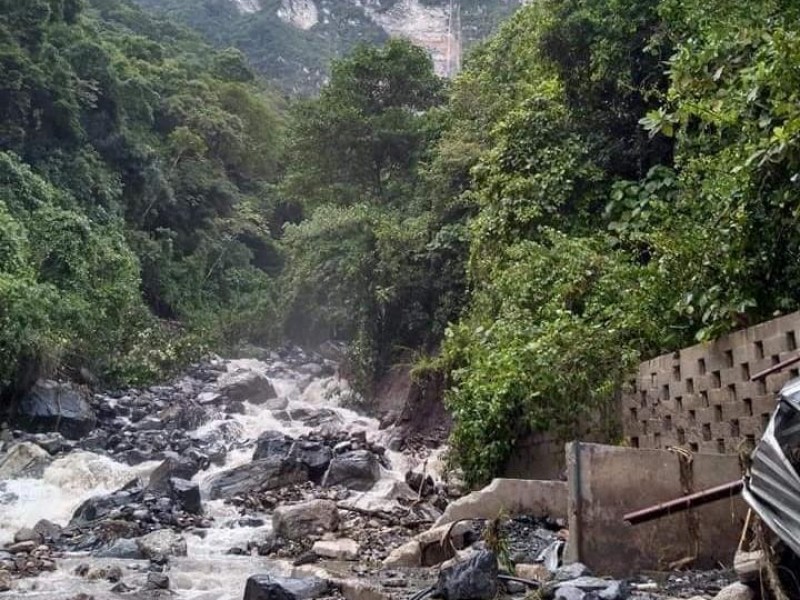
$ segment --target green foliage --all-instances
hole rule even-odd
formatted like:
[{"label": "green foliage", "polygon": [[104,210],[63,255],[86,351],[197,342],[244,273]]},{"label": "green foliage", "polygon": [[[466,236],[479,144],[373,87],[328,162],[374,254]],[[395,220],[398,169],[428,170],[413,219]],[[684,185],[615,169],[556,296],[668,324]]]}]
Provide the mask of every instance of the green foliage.
[{"label": "green foliage", "polygon": [[350,376],[359,391],[369,394],[373,378],[404,348],[429,346],[438,342],[447,323],[463,304],[465,237],[461,214],[443,215],[432,211],[428,194],[437,179],[426,161],[440,126],[434,106],[441,102],[444,83],[434,75],[429,57],[421,50],[402,40],[393,40],[381,48],[361,47],[334,66],[331,80],[318,99],[302,103],[294,114],[289,133],[288,165],[281,192],[309,215],[301,224],[287,227],[283,243],[287,264],[284,276],[287,333],[295,339],[311,341],[338,338],[350,341]]},{"label": "green foliage", "polygon": [[[217,55],[190,33],[150,16],[123,0],[92,0],[85,6],[77,0],[39,0],[31,2],[4,2],[0,15],[0,214],[2,345],[0,391],[23,382],[20,373],[38,364],[65,368],[87,366],[107,376],[140,379],[171,369],[190,353],[188,340],[222,342],[244,336],[265,340],[276,332],[276,289],[270,281],[282,262],[271,232],[280,229],[270,185],[278,178],[283,123],[280,103],[256,83],[240,52],[229,50]],[[183,327],[165,327],[153,317],[181,320]]]}]

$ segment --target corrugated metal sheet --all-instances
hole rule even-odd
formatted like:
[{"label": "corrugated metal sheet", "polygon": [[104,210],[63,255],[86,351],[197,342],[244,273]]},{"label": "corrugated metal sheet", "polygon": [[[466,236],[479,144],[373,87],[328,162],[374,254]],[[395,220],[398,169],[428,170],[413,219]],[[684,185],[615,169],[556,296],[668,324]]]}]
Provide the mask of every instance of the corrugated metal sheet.
[{"label": "corrugated metal sheet", "polygon": [[749,476],[745,480],[743,495],[745,499],[764,521],[796,554],[800,556],[800,478],[794,464],[800,465],[800,379],[795,379],[786,384],[780,393],[779,405],[773,414],[767,429],[752,455],[752,462]]}]

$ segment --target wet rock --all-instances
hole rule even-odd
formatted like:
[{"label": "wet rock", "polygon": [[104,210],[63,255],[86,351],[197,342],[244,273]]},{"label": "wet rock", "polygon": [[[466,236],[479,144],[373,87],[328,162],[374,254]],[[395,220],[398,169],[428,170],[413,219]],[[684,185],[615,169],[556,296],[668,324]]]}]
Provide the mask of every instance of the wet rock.
[{"label": "wet rock", "polygon": [[583,577],[591,576],[591,571],[587,566],[579,562],[564,565],[558,568],[552,577],[553,581],[558,582],[567,581]]},{"label": "wet rock", "polygon": [[271,430],[265,432],[260,435],[256,443],[256,448],[253,455],[253,461],[270,458],[275,459],[283,459],[287,457],[294,442],[292,438],[280,432]]},{"label": "wet rock", "polygon": [[247,579],[243,600],[310,600],[325,595],[328,591],[328,584],[324,580],[314,577],[300,579],[279,577],[268,575],[253,575]]},{"label": "wet rock", "polygon": [[458,563],[441,571],[436,586],[435,597],[442,598],[446,600],[492,600],[498,593],[498,573],[497,558],[493,552],[486,550],[481,550],[467,561]]},{"label": "wet rock", "polygon": [[753,589],[744,584],[737,582],[723,588],[714,598],[714,600],[753,600],[754,594]]},{"label": "wet rock", "polygon": [[158,530],[144,536],[136,540],[139,549],[144,557],[150,559],[173,556],[183,557],[187,556],[187,544],[185,539],[180,535],[170,530]]},{"label": "wet rock", "polygon": [[183,479],[175,478],[171,478],[170,484],[172,495],[184,510],[193,514],[202,514],[203,510],[199,485]]},{"label": "wet rock", "polygon": [[84,525],[97,519],[108,516],[112,510],[131,504],[138,504],[141,500],[143,496],[143,491],[138,488],[131,488],[127,489],[123,488],[122,490],[106,495],[89,498],[80,505],[73,514],[70,524],[72,526],[77,526]]},{"label": "wet rock", "polygon": [[16,543],[29,541],[33,541],[37,546],[43,542],[43,536],[37,532],[33,529],[29,528],[23,528],[14,533],[14,542]]},{"label": "wet rock", "polygon": [[554,597],[554,600],[584,600],[587,594],[579,588],[573,587],[568,585],[564,585],[556,590]]},{"label": "wet rock", "polygon": [[293,566],[300,566],[308,564],[312,564],[319,561],[320,557],[317,553],[312,550],[312,551],[305,552],[296,558],[292,563]]},{"label": "wet rock", "polygon": [[111,592],[120,594],[129,592],[134,590],[134,588],[128,585],[124,581],[120,581],[113,586],[112,586],[110,590]]},{"label": "wet rock", "polygon": [[57,431],[68,439],[77,440],[91,432],[96,422],[96,417],[85,395],[76,388],[68,384],[45,380],[39,380],[33,388],[13,405],[11,410],[13,422],[22,429],[33,432],[46,432]]},{"label": "wet rock", "polygon": [[321,482],[332,460],[332,453],[330,448],[321,442],[317,441],[311,441],[299,440],[292,445],[289,454],[289,458],[297,461],[305,466],[308,470],[310,479],[316,483]]},{"label": "wet rock", "polygon": [[219,473],[211,478],[209,482],[209,499],[229,498],[254,491],[260,491],[279,488],[309,480],[306,467],[292,460],[276,460],[271,458],[259,460],[228,470]]},{"label": "wet rock", "polygon": [[368,491],[380,477],[380,465],[376,456],[371,452],[364,450],[359,450],[344,453],[333,457],[321,484],[325,487],[340,485],[349,489],[360,491]]},{"label": "wet rock", "polygon": [[233,373],[225,373],[218,381],[220,395],[229,402],[246,401],[255,404],[260,404],[277,397],[277,393],[271,383],[265,376],[253,371],[240,371]]},{"label": "wet rock", "polygon": [[360,548],[359,545],[355,540],[343,538],[335,540],[321,540],[314,543],[312,551],[321,557],[328,558],[335,560],[357,560]]},{"label": "wet rock", "polygon": [[29,540],[24,541],[20,541],[7,546],[6,549],[9,553],[13,554],[17,554],[28,553],[36,549],[39,545],[39,541]]},{"label": "wet rock", "polygon": [[627,585],[623,582],[588,576],[583,576],[566,581],[550,581],[543,585],[541,589],[541,594],[543,598],[557,598],[562,588],[573,588],[585,593],[591,593],[595,594],[603,600],[624,600],[630,595],[630,591]]},{"label": "wet rock", "polygon": [[62,527],[46,519],[40,519],[34,526],[33,530],[40,535],[44,539],[54,541],[58,539],[61,535]]},{"label": "wet rock", "polygon": [[273,514],[273,529],[279,535],[290,540],[302,540],[307,538],[308,536],[336,530],[339,524],[339,514],[335,503],[328,500],[313,500],[293,505],[279,507]]},{"label": "wet rock", "polygon": [[137,542],[132,539],[121,538],[116,540],[109,546],[99,549],[92,554],[99,558],[110,558],[134,560],[138,560],[146,558]]},{"label": "wet rock", "polygon": [[163,573],[150,571],[147,576],[147,581],[145,587],[147,589],[156,590],[160,589],[161,590],[169,589],[170,583],[169,577]]},{"label": "wet rock", "polygon": [[61,434],[56,432],[36,439],[36,443],[43,449],[53,456],[62,450],[67,450],[71,449],[71,444],[69,444]]},{"label": "wet rock", "polygon": [[22,442],[12,446],[4,456],[0,457],[0,480],[11,479],[23,476],[28,476],[33,477],[40,476],[44,469],[50,460],[49,454],[38,445],[28,442]]}]

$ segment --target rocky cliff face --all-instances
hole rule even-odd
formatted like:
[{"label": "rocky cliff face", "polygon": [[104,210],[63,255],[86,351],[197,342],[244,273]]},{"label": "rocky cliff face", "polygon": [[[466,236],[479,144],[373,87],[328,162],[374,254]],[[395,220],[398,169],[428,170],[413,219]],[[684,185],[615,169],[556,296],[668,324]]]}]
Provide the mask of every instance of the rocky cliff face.
[{"label": "rocky cliff face", "polygon": [[222,47],[236,46],[246,53],[255,67],[288,93],[312,94],[326,81],[330,60],[345,53],[359,42],[380,42],[391,36],[404,37],[430,51],[437,72],[445,77],[455,74],[460,67],[462,54],[472,45],[486,36],[520,4],[522,0],[204,0],[135,0],[144,6],[165,12],[171,17],[197,29],[213,42]]}]

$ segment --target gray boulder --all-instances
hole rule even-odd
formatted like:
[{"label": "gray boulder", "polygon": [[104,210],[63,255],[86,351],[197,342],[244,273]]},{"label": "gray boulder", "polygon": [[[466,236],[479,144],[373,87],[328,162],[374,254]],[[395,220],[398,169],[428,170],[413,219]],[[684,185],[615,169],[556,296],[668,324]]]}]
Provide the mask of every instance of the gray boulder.
[{"label": "gray boulder", "polygon": [[176,456],[169,456],[152,472],[146,489],[153,491],[163,493],[169,492],[171,487],[170,480],[174,478],[189,480],[199,471],[199,466],[196,462],[189,458],[185,458]]},{"label": "gray boulder", "polygon": [[277,393],[269,380],[263,375],[254,371],[244,371],[224,374],[218,381],[220,395],[228,402],[249,402],[255,404],[260,404],[277,397]]},{"label": "gray boulder", "polygon": [[136,542],[142,554],[145,558],[152,559],[173,556],[183,557],[187,556],[187,544],[185,539],[180,535],[169,529],[162,529],[150,533],[137,539]]},{"label": "gray boulder", "polygon": [[377,457],[372,453],[366,450],[358,450],[343,453],[333,457],[322,481],[324,487],[340,485],[349,489],[360,491],[368,491],[380,477],[380,465]]},{"label": "gray boulder", "polygon": [[492,552],[487,550],[481,550],[467,560],[455,564],[440,571],[434,596],[446,600],[493,600],[498,592],[498,568],[496,555]]},{"label": "gray boulder", "polygon": [[302,578],[284,578],[271,575],[259,574],[248,578],[245,589],[243,600],[310,600],[325,595],[328,591],[328,583],[316,577]]},{"label": "gray boulder", "polygon": [[70,526],[77,526],[84,525],[106,516],[113,510],[129,504],[137,504],[142,500],[143,492],[140,487],[139,488],[123,489],[110,494],[92,497],[83,502],[75,511],[70,522]]},{"label": "gray boulder", "polygon": [[294,442],[292,438],[278,431],[266,431],[260,435],[256,443],[256,448],[252,457],[253,461],[271,458],[274,459],[283,459],[287,457]]},{"label": "gray boulder", "polygon": [[297,440],[291,447],[289,454],[289,458],[298,462],[306,467],[308,471],[310,479],[317,484],[321,482],[332,460],[332,452],[330,448],[321,442],[315,441]]},{"label": "gray boulder", "polygon": [[76,440],[85,436],[95,428],[96,416],[85,396],[80,390],[68,384],[45,380],[39,380],[30,391],[19,399],[12,407],[12,420],[18,427],[27,431],[40,433],[54,431],[60,433],[67,439]]},{"label": "gray boulder", "polygon": [[93,552],[93,556],[100,558],[108,558],[132,560],[137,560],[144,559],[145,556],[136,541],[132,539],[121,538],[116,540],[108,546],[100,549]]},{"label": "gray boulder", "polygon": [[556,582],[569,581],[580,577],[591,576],[592,574],[589,568],[582,563],[578,562],[567,564],[558,568],[551,579]]},{"label": "gray boulder", "polygon": [[337,529],[339,524],[339,514],[335,503],[329,500],[313,500],[287,506],[282,506],[276,509],[273,514],[273,529],[276,534],[291,540],[304,540],[310,536],[317,535]]},{"label": "gray boulder", "polygon": [[170,489],[171,495],[180,505],[187,512],[198,515],[202,514],[203,510],[200,490],[199,485],[184,479],[176,478],[170,478]]},{"label": "gray boulder", "polygon": [[308,481],[308,473],[306,467],[295,461],[269,458],[251,462],[232,469],[220,472],[210,479],[208,491],[210,500],[228,498],[253,491],[261,491],[280,488],[293,484]]}]

